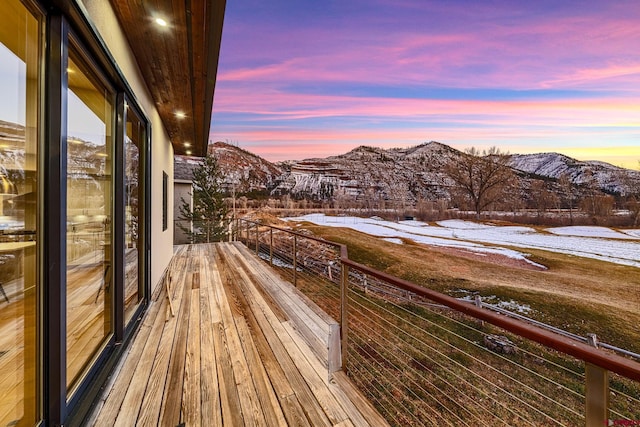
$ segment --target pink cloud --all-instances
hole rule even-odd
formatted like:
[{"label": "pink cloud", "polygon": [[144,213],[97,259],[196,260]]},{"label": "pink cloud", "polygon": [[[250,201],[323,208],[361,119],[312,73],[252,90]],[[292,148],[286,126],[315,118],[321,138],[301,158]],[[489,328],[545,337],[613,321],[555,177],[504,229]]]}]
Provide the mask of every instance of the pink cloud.
[{"label": "pink cloud", "polygon": [[[362,35],[335,34],[314,28],[293,30],[292,38],[303,40],[323,40],[322,44],[302,53],[298,44],[286,45],[279,48],[270,63],[255,67],[239,67],[226,71],[222,69],[219,76],[219,82],[236,81],[281,84],[306,81],[319,83],[330,81],[388,84],[393,83],[435,85],[442,87],[504,87],[522,89],[546,87],[562,87],[562,83],[592,83],[592,79],[572,79],[568,77],[589,69],[605,69],[609,66],[593,67],[597,63],[611,64],[612,58],[624,58],[632,63],[626,67],[637,67],[629,53],[635,51],[640,35],[640,28],[632,16],[627,19],[603,20],[598,15],[566,18],[549,18],[520,25],[510,24],[479,24],[447,33],[398,29],[387,33],[384,28]],[[619,77],[618,73],[610,74],[599,74],[598,80]],[[614,66],[625,68],[623,63]],[[344,43],[352,37],[355,41]]]},{"label": "pink cloud", "polygon": [[599,98],[568,100],[494,101],[482,100],[405,99],[395,98],[357,97],[279,93],[275,92],[259,93],[222,89],[217,95],[217,103],[223,112],[247,113],[263,116],[262,120],[288,119],[292,120],[314,118],[343,117],[395,118],[409,120],[422,120],[432,117],[446,118],[446,120],[469,123],[490,123],[494,121],[508,120],[521,123],[537,123],[542,125],[567,124],[590,126],[598,125],[614,126],[618,125],[633,126],[640,126],[640,105],[635,99],[617,98]]},{"label": "pink cloud", "polygon": [[[222,56],[214,106],[213,136],[236,139],[277,158],[310,157],[304,153],[342,152],[357,145],[412,145],[432,139],[467,146],[500,142],[525,146],[555,142],[583,144],[638,141],[640,125],[640,56],[636,53],[640,40],[640,9],[632,2],[588,2],[578,11],[561,4],[542,8],[535,4],[516,3],[500,9],[492,2],[459,3],[449,2],[372,0],[370,7],[351,22],[339,14],[339,22],[315,20],[305,24],[294,22],[284,30],[276,25],[264,28],[258,19],[235,30],[234,37],[241,49],[229,49],[231,61]],[[491,90],[541,90],[548,99],[495,100],[459,99],[467,88],[482,89],[469,97],[491,96]],[[428,99],[428,88],[461,88],[449,99]],[[385,87],[387,98],[360,90],[360,96],[351,96],[350,86]],[[395,13],[382,17],[371,11],[386,5]],[[416,87],[426,96],[416,100],[409,91]],[[393,87],[400,87],[405,97],[393,97]],[[563,91],[554,96],[554,90],[570,91],[573,98],[563,98]],[[226,124],[217,117],[234,117]],[[314,93],[296,93],[298,87]]]}]

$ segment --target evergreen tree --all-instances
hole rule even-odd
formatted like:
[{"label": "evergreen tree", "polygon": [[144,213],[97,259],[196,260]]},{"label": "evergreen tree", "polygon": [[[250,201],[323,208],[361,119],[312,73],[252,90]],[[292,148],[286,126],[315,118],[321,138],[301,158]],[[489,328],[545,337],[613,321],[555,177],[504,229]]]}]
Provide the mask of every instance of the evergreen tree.
[{"label": "evergreen tree", "polygon": [[182,204],[179,209],[182,220],[188,222],[189,226],[179,225],[180,229],[187,235],[192,243],[199,243],[212,242],[224,240],[227,234],[227,220],[228,210],[224,202],[221,186],[223,176],[215,156],[208,154],[200,166],[193,170],[191,202],[181,199]]}]

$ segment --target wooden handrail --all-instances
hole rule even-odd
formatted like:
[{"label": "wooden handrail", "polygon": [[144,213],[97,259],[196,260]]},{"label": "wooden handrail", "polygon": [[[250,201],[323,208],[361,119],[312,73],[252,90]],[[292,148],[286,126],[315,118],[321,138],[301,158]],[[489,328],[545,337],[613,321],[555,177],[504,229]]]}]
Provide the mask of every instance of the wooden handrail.
[{"label": "wooden handrail", "polygon": [[341,250],[341,256],[343,247],[346,254],[346,248],[344,245],[313,236],[307,235],[277,226],[264,224],[252,220],[240,219],[242,221],[260,226],[267,227],[277,230],[285,232],[296,236],[301,237],[332,246]]},{"label": "wooden handrail", "polygon": [[423,287],[408,281],[390,275],[353,261],[346,257],[341,257],[341,262],[364,273],[392,284],[403,290],[409,291],[477,319],[485,321],[515,334],[602,368],[640,382],[640,363],[596,348],[575,340],[530,324],[524,321],[501,315],[490,310],[466,303],[449,296]]},{"label": "wooden handrail", "polygon": [[[387,282],[397,287],[446,306],[457,311],[499,327],[507,331],[586,362],[636,381],[640,382],[640,363],[618,355],[610,353],[564,336],[538,327],[521,320],[511,318],[480,307],[457,300],[457,299],[377,270],[349,259],[346,245],[336,243],[320,238],[309,236],[276,226],[259,224],[335,247],[340,248],[340,259],[343,264],[369,275]],[[244,220],[253,223],[257,222]]]}]

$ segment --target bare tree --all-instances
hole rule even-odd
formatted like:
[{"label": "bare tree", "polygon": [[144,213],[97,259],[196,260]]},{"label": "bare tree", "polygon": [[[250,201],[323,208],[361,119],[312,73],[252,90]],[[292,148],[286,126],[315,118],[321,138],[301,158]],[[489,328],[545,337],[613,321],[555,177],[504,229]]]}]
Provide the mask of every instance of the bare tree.
[{"label": "bare tree", "polygon": [[478,219],[482,211],[502,200],[517,181],[517,177],[513,170],[508,164],[510,154],[501,152],[496,146],[481,152],[474,147],[465,150],[464,154],[459,159],[450,161],[445,167],[445,173],[455,183],[455,188],[470,204],[474,210]]},{"label": "bare tree", "polygon": [[[640,223],[640,180],[637,175],[631,173],[626,169],[620,169],[617,179],[622,185],[621,197],[624,199],[624,207],[628,210],[632,226],[635,227]],[[639,170],[640,168],[640,162],[638,162]]]},{"label": "bare tree", "polygon": [[544,213],[558,204],[558,196],[554,192],[550,190],[545,182],[541,180],[537,180],[533,182],[531,189],[531,198],[535,208],[540,216]]},{"label": "bare tree", "polygon": [[585,196],[580,202],[580,207],[583,211],[587,212],[592,215],[596,215],[598,210],[597,202],[598,196],[602,194],[596,177],[592,169],[586,169],[584,173],[584,180],[583,185]]},{"label": "bare tree", "polygon": [[567,173],[562,173],[559,178],[558,182],[560,186],[562,194],[562,199],[567,205],[569,209],[570,224],[573,225],[573,212],[574,204],[576,196],[576,188],[570,177]]}]

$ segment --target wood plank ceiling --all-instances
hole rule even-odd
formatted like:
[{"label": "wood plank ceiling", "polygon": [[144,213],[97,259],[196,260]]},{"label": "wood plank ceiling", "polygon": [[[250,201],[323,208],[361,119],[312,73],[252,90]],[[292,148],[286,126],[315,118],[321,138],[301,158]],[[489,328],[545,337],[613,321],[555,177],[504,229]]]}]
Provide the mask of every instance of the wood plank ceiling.
[{"label": "wood plank ceiling", "polygon": [[[110,0],[131,46],[163,122],[173,144],[175,154],[190,154],[196,156],[206,156],[212,105],[219,57],[223,20],[226,0]],[[163,19],[167,26],[159,25],[155,19]]]}]

